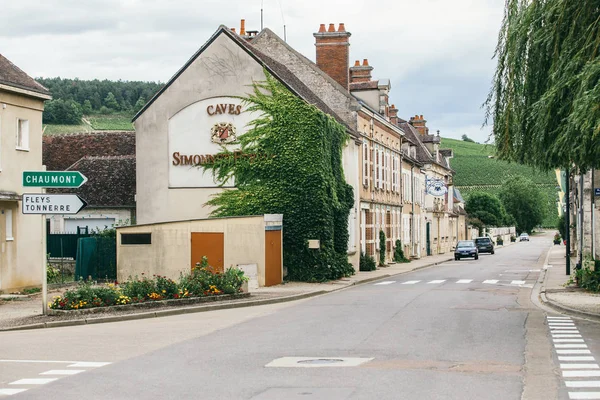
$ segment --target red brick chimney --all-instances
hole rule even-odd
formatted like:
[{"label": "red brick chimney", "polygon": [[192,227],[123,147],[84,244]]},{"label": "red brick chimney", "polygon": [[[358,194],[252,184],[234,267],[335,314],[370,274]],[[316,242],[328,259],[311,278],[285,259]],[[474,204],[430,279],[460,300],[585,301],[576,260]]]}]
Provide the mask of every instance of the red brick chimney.
[{"label": "red brick chimney", "polygon": [[429,130],[426,126],[426,122],[427,122],[423,117],[423,115],[415,115],[415,117],[411,117],[409,122],[422,135],[427,135],[429,134]]},{"label": "red brick chimney", "polygon": [[354,66],[350,68],[350,83],[367,82],[371,81],[372,76],[371,75],[371,71],[374,69],[368,63],[368,59],[364,59],[362,66],[359,60],[356,60]]},{"label": "red brick chimney", "polygon": [[390,121],[393,125],[397,125],[398,123],[398,110],[393,103],[392,106],[388,109],[388,113]]},{"label": "red brick chimney", "polygon": [[316,54],[316,63],[318,67],[341,85],[347,90],[349,89],[349,42],[350,32],[346,32],[344,24],[340,23],[336,32],[334,24],[329,24],[329,27],[326,31],[325,24],[321,24],[318,32],[313,34],[315,38]]}]

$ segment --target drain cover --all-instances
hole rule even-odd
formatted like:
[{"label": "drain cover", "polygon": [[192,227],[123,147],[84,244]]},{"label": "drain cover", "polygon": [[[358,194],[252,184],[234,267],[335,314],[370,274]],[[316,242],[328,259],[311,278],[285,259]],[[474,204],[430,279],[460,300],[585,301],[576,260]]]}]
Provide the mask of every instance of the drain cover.
[{"label": "drain cover", "polygon": [[341,359],[319,358],[321,359],[317,359],[301,360],[297,362],[300,364],[314,364],[318,365],[323,364],[327,364],[342,363],[345,361]]}]

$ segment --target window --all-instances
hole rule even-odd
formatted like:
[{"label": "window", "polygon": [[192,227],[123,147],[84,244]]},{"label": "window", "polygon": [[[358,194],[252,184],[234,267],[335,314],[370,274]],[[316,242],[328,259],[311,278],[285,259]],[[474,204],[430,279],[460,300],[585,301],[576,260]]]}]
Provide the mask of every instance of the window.
[{"label": "window", "polygon": [[151,244],[151,233],[133,233],[127,234],[121,233],[121,245],[142,245]]},{"label": "window", "polygon": [[16,148],[20,150],[29,150],[29,121],[22,119],[17,119],[17,129],[16,144]]},{"label": "window", "polygon": [[10,210],[5,210],[5,217],[6,237],[6,241],[10,241],[14,240],[13,233],[13,214],[12,210],[8,209]]}]

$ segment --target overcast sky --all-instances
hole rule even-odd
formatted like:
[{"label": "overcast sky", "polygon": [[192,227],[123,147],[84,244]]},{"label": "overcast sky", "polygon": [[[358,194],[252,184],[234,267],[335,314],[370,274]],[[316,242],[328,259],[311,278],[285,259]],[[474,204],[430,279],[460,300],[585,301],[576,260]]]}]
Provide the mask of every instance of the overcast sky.
[{"label": "overcast sky", "polygon": [[487,139],[490,128],[480,129],[485,115],[481,106],[488,93],[495,66],[492,59],[503,14],[504,0],[301,0],[43,0],[2,1],[0,8],[0,53],[33,77],[62,77],[66,78],[158,81],[166,82],[212,34],[220,24],[239,29],[239,19],[246,18],[246,29],[260,30],[261,3],[264,10],[264,25],[283,37],[283,26],[285,21],[288,43],[313,61],[315,57],[313,33],[317,31],[320,23],[344,23],[351,34],[350,60],[369,58],[375,79],[389,78],[392,84],[391,101],[399,110],[399,116],[408,119],[411,115],[424,114],[431,131],[441,130],[441,137],[460,138],[464,133],[481,143]]}]

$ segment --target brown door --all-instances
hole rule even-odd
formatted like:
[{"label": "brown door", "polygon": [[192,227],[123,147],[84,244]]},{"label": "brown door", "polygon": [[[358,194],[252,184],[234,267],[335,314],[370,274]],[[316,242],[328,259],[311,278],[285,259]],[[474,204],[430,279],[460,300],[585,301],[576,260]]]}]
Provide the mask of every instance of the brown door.
[{"label": "brown door", "polygon": [[265,286],[270,286],[282,283],[282,230],[273,230],[271,231],[265,231]]},{"label": "brown door", "polygon": [[224,272],[224,234],[221,233],[191,232],[191,268],[195,267],[196,263],[200,262],[203,256],[207,256],[209,265],[212,267],[214,272]]}]

